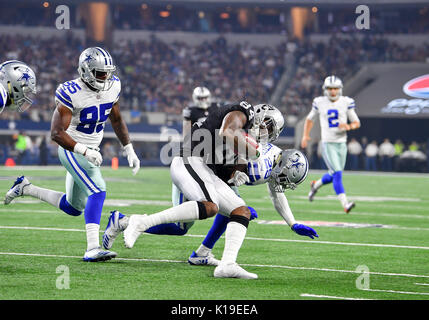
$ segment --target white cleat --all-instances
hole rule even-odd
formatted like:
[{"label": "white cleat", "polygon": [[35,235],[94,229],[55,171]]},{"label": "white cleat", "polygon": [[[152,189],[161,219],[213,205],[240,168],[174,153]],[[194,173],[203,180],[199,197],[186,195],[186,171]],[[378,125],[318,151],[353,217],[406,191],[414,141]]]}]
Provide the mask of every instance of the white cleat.
[{"label": "white cleat", "polygon": [[348,213],[356,206],[354,202],[351,202],[347,204],[345,208],[344,206],[344,210],[347,214]]},{"label": "white cleat", "polygon": [[215,268],[214,273],[214,277],[219,278],[229,278],[250,279],[256,279],[258,278],[257,274],[252,273],[248,272],[241,267],[236,263],[232,263],[228,264],[221,263]]},{"label": "white cleat", "polygon": [[112,211],[102,238],[103,247],[106,249],[110,249],[112,246],[117,236],[123,231],[124,231],[128,224],[128,217],[127,217],[118,211],[114,210],[116,211]]},{"label": "white cleat", "polygon": [[4,201],[4,204],[7,205],[15,198],[23,196],[23,188],[31,184],[28,179],[24,176],[22,176],[17,178],[13,185],[10,189],[6,194]]},{"label": "white cleat", "polygon": [[93,262],[106,261],[116,257],[117,255],[118,254],[112,251],[105,251],[103,250],[99,247],[98,247],[87,251],[86,250],[84,257],[83,256],[83,261],[89,262]]},{"label": "white cleat", "polygon": [[218,266],[220,262],[219,260],[215,258],[213,254],[211,252],[206,256],[198,256],[194,250],[191,255],[188,259],[188,263],[192,265],[203,265]]},{"label": "white cleat", "polygon": [[144,221],[147,216],[148,215],[131,215],[129,218],[127,227],[124,231],[124,243],[126,248],[132,248],[138,238],[144,231],[148,229],[145,225]]}]

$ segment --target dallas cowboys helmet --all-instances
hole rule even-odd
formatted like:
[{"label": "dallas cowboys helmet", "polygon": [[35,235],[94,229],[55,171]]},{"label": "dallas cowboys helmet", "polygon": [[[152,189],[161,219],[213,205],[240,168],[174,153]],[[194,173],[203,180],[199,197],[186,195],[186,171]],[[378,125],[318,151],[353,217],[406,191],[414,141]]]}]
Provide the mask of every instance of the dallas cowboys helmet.
[{"label": "dallas cowboys helmet", "polygon": [[267,138],[268,142],[274,142],[278,137],[284,128],[285,123],[284,118],[281,112],[275,107],[269,104],[259,104],[254,107],[254,121],[253,130],[256,138],[257,136],[259,141],[263,140],[263,130],[259,129],[266,129],[268,132],[268,136]]},{"label": "dallas cowboys helmet", "polygon": [[271,178],[272,182],[275,186],[276,192],[284,192],[285,189],[294,189],[307,178],[308,170],[309,170],[308,161],[305,155],[301,151],[294,149],[286,149],[281,152],[276,159],[274,167],[271,174]]},{"label": "dallas cowboys helmet", "polygon": [[81,54],[79,60],[79,64],[78,71],[81,78],[84,82],[88,84],[95,89],[99,91],[104,91],[109,90],[112,86],[114,82],[113,76],[116,70],[116,66],[114,65],[113,60],[109,52],[99,47],[91,47],[84,50]]},{"label": "dallas cowboys helmet", "polygon": [[8,95],[6,106],[12,110],[18,110],[19,112],[23,112],[29,108],[33,102],[36,94],[36,77],[34,71],[26,64],[17,60],[11,60],[5,62],[0,65],[0,82],[7,91]]},{"label": "dallas cowboys helmet", "polygon": [[211,100],[211,94],[209,90],[205,87],[196,87],[193,91],[192,97],[193,101],[199,108],[206,109],[210,106]]},{"label": "dallas cowboys helmet", "polygon": [[[333,75],[331,75],[326,78],[322,87],[324,92],[324,95],[328,97],[331,101],[335,101],[336,100],[342,95],[342,91],[343,85],[341,79]],[[338,94],[334,96],[331,96],[328,91],[328,88],[339,88]]]}]

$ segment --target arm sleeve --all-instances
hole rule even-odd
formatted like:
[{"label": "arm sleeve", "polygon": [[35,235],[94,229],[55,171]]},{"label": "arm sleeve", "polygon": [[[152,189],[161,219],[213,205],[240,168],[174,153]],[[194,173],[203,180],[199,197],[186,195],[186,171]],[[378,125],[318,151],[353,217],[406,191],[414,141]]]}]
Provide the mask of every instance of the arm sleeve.
[{"label": "arm sleeve", "polygon": [[275,192],[274,187],[271,183],[268,183],[268,190],[273,204],[276,210],[291,228],[293,226],[292,225],[296,223],[295,219],[292,212],[290,208],[286,197],[284,193],[279,193]]},{"label": "arm sleeve", "polygon": [[350,121],[350,122],[354,122],[356,121],[360,122],[359,118],[356,113],[355,110],[355,108],[350,108],[349,110],[348,108],[347,114]]},{"label": "arm sleeve", "polygon": [[312,120],[312,122],[317,115],[318,115],[319,111],[317,104],[316,99],[314,99],[312,104],[312,108],[310,112],[307,116],[308,121],[309,120]]}]

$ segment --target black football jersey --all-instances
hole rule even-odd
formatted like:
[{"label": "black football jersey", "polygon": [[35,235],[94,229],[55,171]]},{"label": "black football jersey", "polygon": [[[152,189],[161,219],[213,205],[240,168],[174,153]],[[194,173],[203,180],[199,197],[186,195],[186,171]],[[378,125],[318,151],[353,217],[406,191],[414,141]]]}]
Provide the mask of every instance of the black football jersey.
[{"label": "black football jersey", "polygon": [[253,107],[245,101],[241,101],[240,103],[225,105],[213,110],[203,122],[195,122],[192,126],[190,134],[185,137],[182,149],[182,156],[198,156],[204,158],[205,162],[214,170],[219,166],[221,167],[226,164],[232,164],[236,161],[236,156],[234,156],[235,159],[228,158],[226,150],[229,149],[224,140],[219,137],[219,130],[221,127],[224,119],[227,114],[234,111],[241,111],[246,115],[247,121],[242,130],[247,130],[253,125],[254,112]]},{"label": "black football jersey", "polygon": [[199,108],[199,107],[195,105],[191,105],[185,108],[182,113],[183,117],[184,120],[191,121],[191,125],[198,121],[202,122],[207,118],[209,114],[220,107],[221,107],[221,104],[217,102],[212,102],[209,107],[209,108],[205,109]]}]

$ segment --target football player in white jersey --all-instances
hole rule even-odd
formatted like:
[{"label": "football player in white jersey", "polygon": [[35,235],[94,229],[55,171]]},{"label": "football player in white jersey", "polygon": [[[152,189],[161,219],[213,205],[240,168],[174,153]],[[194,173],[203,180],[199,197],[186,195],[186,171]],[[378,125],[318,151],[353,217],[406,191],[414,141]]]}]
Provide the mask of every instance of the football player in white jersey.
[{"label": "football player in white jersey", "polygon": [[27,178],[23,176],[19,177],[6,195],[5,204],[9,204],[16,197],[28,195],[40,199],[73,216],[79,216],[84,211],[87,241],[87,249],[82,260],[94,262],[108,260],[116,256],[115,252],[101,250],[99,243],[99,225],[103,206],[106,194],[106,185],[100,170],[102,156],[99,151],[99,145],[102,140],[105,123],[109,117],[116,135],[124,147],[130,167],[135,175],[140,167],[140,162],[130,141],[127,127],[121,116],[118,102],[121,89],[120,80],[114,74],[116,68],[110,55],[105,49],[98,47],[91,47],[83,51],[80,56],[78,70],[80,77],[62,84],[57,89],[55,93],[56,108],[53,114],[51,125],[51,139],[59,144],[58,153],[61,163],[67,169],[66,182],[66,193],[41,188],[31,184]]},{"label": "football player in white jersey", "polygon": [[345,212],[348,213],[355,207],[355,202],[348,202],[342,180],[342,172],[345,166],[347,151],[346,140],[347,142],[347,131],[359,129],[360,125],[360,121],[355,111],[356,106],[353,99],[342,95],[343,83],[338,77],[332,75],[326,78],[323,85],[324,96],[316,97],[313,101],[312,109],[305,120],[303,136],[301,142],[301,147],[306,148],[310,139],[310,133],[314,123],[314,118],[319,115],[321,131],[322,153],[323,159],[329,170],[321,179],[311,182],[311,189],[309,193],[309,200],[312,201],[319,188],[326,184],[333,183],[333,187]]},{"label": "football player in white jersey", "polygon": [[16,110],[19,112],[23,112],[31,106],[36,92],[36,77],[34,71],[29,66],[22,62],[17,60],[11,60],[5,62],[0,65],[0,114],[6,107],[10,110]]}]

